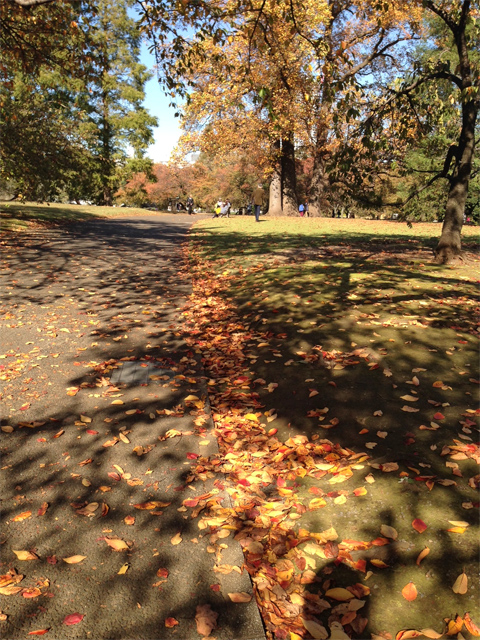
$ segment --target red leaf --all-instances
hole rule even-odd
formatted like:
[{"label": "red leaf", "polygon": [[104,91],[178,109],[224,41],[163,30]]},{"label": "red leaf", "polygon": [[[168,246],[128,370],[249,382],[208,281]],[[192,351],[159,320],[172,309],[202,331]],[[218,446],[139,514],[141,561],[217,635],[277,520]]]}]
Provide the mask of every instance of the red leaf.
[{"label": "red leaf", "polygon": [[84,616],[84,614],[77,613],[73,613],[68,615],[64,618],[63,623],[68,626],[69,626],[77,624],[83,620]]},{"label": "red leaf", "polygon": [[445,417],[442,413],[438,412],[433,415],[434,419],[439,420],[443,420]]},{"label": "red leaf", "polygon": [[187,459],[194,460],[201,456],[198,455],[200,454],[192,453],[187,453]]},{"label": "red leaf", "polygon": [[28,633],[27,635],[42,635],[46,634],[49,630],[49,628],[45,629],[35,630]]},{"label": "red leaf", "polygon": [[87,429],[86,432],[87,433],[92,435],[96,435],[100,433],[99,432],[95,430],[91,429]]},{"label": "red leaf", "polygon": [[412,527],[419,533],[423,533],[427,528],[427,526],[421,519],[415,518],[412,523]]}]

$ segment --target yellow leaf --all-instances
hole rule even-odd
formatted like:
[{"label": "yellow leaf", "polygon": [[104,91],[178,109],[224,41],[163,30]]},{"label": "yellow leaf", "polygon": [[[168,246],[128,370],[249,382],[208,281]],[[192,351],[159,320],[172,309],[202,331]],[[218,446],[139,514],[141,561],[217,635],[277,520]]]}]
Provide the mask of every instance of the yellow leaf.
[{"label": "yellow leaf", "polygon": [[120,440],[125,443],[128,444],[130,443],[130,440],[121,432],[120,431],[119,436]]},{"label": "yellow leaf", "polygon": [[428,628],[429,629],[421,629],[420,632],[426,637],[433,640],[437,640],[443,636],[443,634],[439,633],[432,629]]},{"label": "yellow leaf", "polygon": [[122,400],[118,399],[114,400],[113,400],[111,404],[114,405],[122,405],[125,403]]},{"label": "yellow leaf", "polygon": [[249,413],[245,415],[245,419],[258,422],[258,418],[255,414],[251,413]]},{"label": "yellow leaf", "polygon": [[228,595],[231,601],[235,603],[246,603],[251,601],[252,597],[252,595],[245,592],[236,592],[232,593],[228,593]]},{"label": "yellow leaf", "polygon": [[326,590],[325,596],[335,600],[342,601],[347,601],[354,598],[354,594],[353,594],[345,588],[338,587]]},{"label": "yellow leaf", "polygon": [[313,510],[321,508],[325,506],[326,506],[326,501],[322,498],[315,498],[310,501],[308,506],[309,510]]},{"label": "yellow leaf", "polygon": [[126,573],[130,565],[128,564],[130,563],[125,563],[120,569],[117,574],[118,575],[122,575]]},{"label": "yellow leaf", "polygon": [[180,544],[182,542],[182,538],[180,532],[171,538],[171,544],[175,546],[176,545]]},{"label": "yellow leaf", "polygon": [[12,522],[17,522],[22,521],[31,517],[32,513],[31,511],[25,511],[12,518]]},{"label": "yellow leaf", "polygon": [[452,587],[453,592],[462,595],[466,593],[468,588],[468,578],[467,576],[464,572],[458,576],[453,586]]},{"label": "yellow leaf", "polygon": [[80,420],[84,423],[90,423],[92,422],[92,418],[89,417],[84,415],[80,415]]},{"label": "yellow leaf", "polygon": [[23,587],[13,586],[15,585],[8,585],[10,586],[0,587],[0,594],[6,596],[11,595],[15,595],[21,591],[22,591]]},{"label": "yellow leaf", "polygon": [[68,563],[69,564],[76,564],[82,562],[87,556],[78,555],[74,555],[66,558],[63,558],[64,562]]},{"label": "yellow leaf", "polygon": [[121,551],[129,549],[129,545],[124,541],[118,538],[109,538],[105,537],[105,542],[112,548],[116,551]]},{"label": "yellow leaf", "polygon": [[18,560],[24,561],[27,560],[33,560],[38,559],[37,555],[26,550],[16,550],[12,549],[13,553],[17,556]]}]

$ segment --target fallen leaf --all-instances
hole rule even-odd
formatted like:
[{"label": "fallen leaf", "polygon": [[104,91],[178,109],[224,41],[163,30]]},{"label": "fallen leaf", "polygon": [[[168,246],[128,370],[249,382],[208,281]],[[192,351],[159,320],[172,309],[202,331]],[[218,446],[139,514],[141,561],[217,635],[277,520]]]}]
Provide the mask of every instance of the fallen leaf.
[{"label": "fallen leaf", "polygon": [[197,632],[202,636],[208,637],[213,630],[217,628],[217,623],[218,613],[212,610],[209,604],[203,605],[197,605],[196,610],[195,620],[197,628]]},{"label": "fallen leaf", "polygon": [[21,595],[25,598],[35,598],[41,595],[42,594],[41,590],[37,587],[36,588],[24,589],[23,590]]},{"label": "fallen leaf", "polygon": [[40,508],[38,509],[37,516],[41,516],[45,515],[49,505],[47,502],[43,502]]},{"label": "fallen leaf", "polygon": [[129,545],[124,541],[118,538],[111,538],[105,537],[104,539],[107,544],[116,551],[121,551],[129,549]]},{"label": "fallen leaf", "polygon": [[430,553],[430,549],[427,547],[425,547],[420,553],[417,558],[416,561],[417,566],[419,566],[422,560]]},{"label": "fallen leaf", "polygon": [[32,513],[31,511],[25,511],[12,518],[12,522],[18,522],[22,521],[31,517]]},{"label": "fallen leaf", "polygon": [[415,518],[412,523],[412,527],[419,533],[423,533],[427,528],[427,526],[421,519]]},{"label": "fallen leaf", "polygon": [[46,634],[49,630],[51,628],[47,628],[45,629],[41,629],[32,631],[27,634],[28,635],[42,635]]},{"label": "fallen leaf", "polygon": [[74,555],[66,558],[63,558],[63,561],[69,564],[76,564],[82,562],[87,556],[78,555]]},{"label": "fallen leaf", "polygon": [[380,532],[386,537],[391,539],[396,540],[398,536],[398,533],[395,528],[392,527],[388,525],[382,524],[380,528]]},{"label": "fallen leaf", "polygon": [[329,634],[323,625],[315,621],[302,618],[302,623],[305,628],[315,640],[325,640],[328,638]]},{"label": "fallen leaf", "polygon": [[245,592],[236,592],[232,593],[228,593],[228,595],[231,601],[235,603],[246,603],[251,601],[252,597],[252,595]]},{"label": "fallen leaf", "polygon": [[465,613],[463,621],[468,631],[475,637],[480,637],[480,629],[472,620],[468,612],[466,613]]},{"label": "fallen leaf", "polygon": [[130,565],[128,564],[130,563],[124,563],[117,573],[117,575],[125,575]]},{"label": "fallen leaf", "polygon": [[443,634],[439,633],[432,629],[428,628],[427,629],[423,629],[421,630],[421,634],[428,638],[433,640],[437,640],[443,636]]},{"label": "fallen leaf", "polygon": [[176,535],[171,538],[171,544],[175,546],[176,545],[180,544],[182,541],[181,533],[179,531]]},{"label": "fallen leaf", "polygon": [[454,583],[452,587],[453,592],[457,594],[463,595],[467,592],[468,588],[468,577],[463,571],[457,578]]},{"label": "fallen leaf", "polygon": [[353,594],[345,588],[338,587],[327,590],[325,593],[325,596],[335,600],[342,601],[347,601],[354,598],[354,594]]},{"label": "fallen leaf", "polygon": [[68,626],[71,626],[77,624],[82,621],[85,616],[84,615],[84,614],[77,613],[73,613],[68,615],[64,618],[63,623]]},{"label": "fallen leaf", "polygon": [[172,628],[178,625],[180,623],[176,619],[172,617],[168,617],[165,621],[165,627],[168,628]]},{"label": "fallen leaf", "polygon": [[29,560],[33,560],[38,559],[38,556],[34,553],[30,552],[26,550],[16,550],[12,549],[13,553],[17,556],[18,560],[24,561]]},{"label": "fallen leaf", "polygon": [[135,523],[135,517],[133,516],[126,516],[124,519],[125,524],[128,525],[134,525]]},{"label": "fallen leaf", "polygon": [[402,590],[402,596],[408,601],[412,601],[416,599],[418,594],[416,587],[413,582],[409,582]]}]

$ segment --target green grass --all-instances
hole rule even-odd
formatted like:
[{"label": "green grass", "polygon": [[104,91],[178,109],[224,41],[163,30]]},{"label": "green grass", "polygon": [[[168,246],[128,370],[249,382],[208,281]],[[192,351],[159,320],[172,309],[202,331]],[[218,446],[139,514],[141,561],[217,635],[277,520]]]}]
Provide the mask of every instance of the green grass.
[{"label": "green grass", "polygon": [[131,216],[161,215],[162,212],[153,212],[142,208],[94,206],[83,205],[23,203],[14,202],[0,204],[0,218],[2,230],[13,229],[19,230],[24,229],[34,224],[60,224],[90,220],[96,218]]},{"label": "green grass", "polygon": [[[479,468],[472,458],[458,459],[458,473],[453,473],[452,458],[442,454],[445,446],[478,442],[478,362],[479,310],[477,228],[466,227],[463,232],[468,261],[450,268],[431,263],[440,231],[439,224],[419,224],[410,229],[406,224],[380,221],[313,219],[267,220],[258,225],[248,219],[197,222],[192,237],[192,267],[207,261],[222,295],[233,303],[250,339],[244,345],[251,377],[279,385],[271,392],[256,386],[265,411],[278,415],[267,427],[276,427],[282,441],[295,434],[326,438],[359,452],[366,451],[371,457],[349,480],[339,485],[317,484],[323,491],[347,490],[349,499],[341,506],[330,499],[327,507],[304,514],[297,524],[319,532],[333,525],[342,539],[371,540],[378,536],[382,524],[393,526],[399,533],[397,544],[372,550],[389,566],[375,569],[365,584],[371,588],[367,631],[377,633],[430,627],[441,633],[444,617],[469,611],[479,625],[478,542],[480,538],[477,510],[468,507],[479,500],[474,480]],[[337,585],[364,582],[364,575],[341,566],[323,576],[324,566],[332,567],[331,561],[317,568],[322,579],[333,578]],[[466,595],[453,594],[451,587],[463,569],[470,578]],[[415,582],[420,595],[414,602],[406,602],[400,591],[410,580]],[[311,498],[312,480],[298,480],[298,491],[305,505]],[[449,521],[466,521],[470,525],[463,534],[447,532]],[[417,517],[429,525],[426,533],[419,535],[410,524]],[[400,466],[395,473],[382,473],[378,465],[394,461]],[[432,550],[419,568],[414,560],[426,545]],[[321,408],[329,408],[323,421],[307,414]],[[365,485],[366,496],[353,497],[352,490]],[[430,491],[425,478],[432,475],[434,484]],[[373,472],[375,481],[370,485],[364,478]],[[338,419],[338,425],[327,429],[332,418]]]}]

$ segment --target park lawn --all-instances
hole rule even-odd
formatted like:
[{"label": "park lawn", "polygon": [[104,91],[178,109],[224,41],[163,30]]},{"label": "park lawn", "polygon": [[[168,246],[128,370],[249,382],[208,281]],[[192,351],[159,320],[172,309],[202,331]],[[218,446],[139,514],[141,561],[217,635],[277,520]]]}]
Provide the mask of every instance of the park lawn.
[{"label": "park lawn", "polygon": [[46,203],[30,203],[11,202],[1,204],[0,209],[1,230],[22,230],[36,224],[60,224],[90,220],[94,218],[112,218],[116,217],[156,215],[161,212],[153,212],[145,209],[129,207],[115,207]]},{"label": "park lawn", "polygon": [[195,291],[185,315],[190,324],[190,344],[201,353],[209,380],[210,399],[223,460],[201,461],[200,472],[226,472],[237,536],[244,548],[246,566],[253,579],[267,630],[276,638],[294,640],[305,637],[327,638],[322,629],[338,621],[353,638],[417,637],[401,630],[427,630],[420,637],[433,638],[458,627],[466,638],[473,637],[467,612],[480,625],[478,486],[478,384],[478,229],[465,227],[464,240],[468,261],[450,268],[431,264],[440,225],[358,220],[306,219],[265,219],[258,226],[252,219],[234,219],[197,222],[191,234],[188,253]]}]

